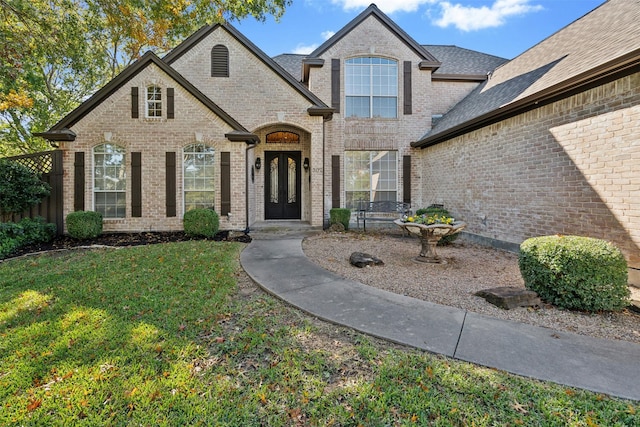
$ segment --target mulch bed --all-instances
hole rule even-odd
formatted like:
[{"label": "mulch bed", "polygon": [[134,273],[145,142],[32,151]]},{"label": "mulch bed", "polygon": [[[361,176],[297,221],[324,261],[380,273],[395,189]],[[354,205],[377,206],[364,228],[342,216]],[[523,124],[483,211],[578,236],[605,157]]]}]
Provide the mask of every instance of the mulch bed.
[{"label": "mulch bed", "polygon": [[175,232],[152,232],[130,233],[104,233],[96,238],[79,240],[66,235],[56,237],[53,241],[46,243],[39,243],[22,247],[6,258],[11,258],[20,256],[31,253],[74,248],[85,246],[99,245],[104,246],[123,247],[198,240],[225,241],[233,241],[245,243],[251,242],[251,238],[248,234],[232,233],[228,231],[220,231],[212,239],[192,237],[188,236],[183,232],[179,231]]}]

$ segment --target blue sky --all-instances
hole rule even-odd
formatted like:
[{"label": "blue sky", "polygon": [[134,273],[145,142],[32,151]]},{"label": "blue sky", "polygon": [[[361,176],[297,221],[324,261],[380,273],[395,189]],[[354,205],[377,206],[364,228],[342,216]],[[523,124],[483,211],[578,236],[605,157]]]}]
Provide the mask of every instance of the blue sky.
[{"label": "blue sky", "polygon": [[370,4],[374,3],[420,44],[454,45],[511,59],[600,5],[606,0],[356,0],[295,0],[278,23],[270,16],[264,24],[251,19],[231,23],[271,57],[283,53],[308,53],[349,22]]}]

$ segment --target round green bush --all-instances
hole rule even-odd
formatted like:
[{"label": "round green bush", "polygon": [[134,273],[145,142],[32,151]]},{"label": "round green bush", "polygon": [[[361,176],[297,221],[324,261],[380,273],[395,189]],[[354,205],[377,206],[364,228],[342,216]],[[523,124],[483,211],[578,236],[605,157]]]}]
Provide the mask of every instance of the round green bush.
[{"label": "round green bush", "polygon": [[[430,216],[434,215],[452,217],[449,211],[444,208],[440,205],[431,205],[430,207],[418,209],[415,214],[417,216],[425,215]],[[458,237],[460,233],[456,233],[444,237],[438,242],[437,246],[445,246],[450,244],[455,241]]]},{"label": "round green bush", "polygon": [[219,231],[219,216],[213,209],[198,208],[187,211],[183,216],[183,223],[185,234],[192,237],[206,237],[211,238]]},{"label": "round green bush", "polygon": [[330,222],[329,220],[330,225],[337,223],[340,223],[344,225],[344,229],[347,230],[349,229],[349,224],[351,216],[351,210],[344,208],[331,208],[330,211]]},{"label": "round green bush", "polygon": [[618,311],[628,306],[630,293],[628,286],[627,262],[620,250],[611,243],[599,239],[577,236],[559,236],[544,236],[527,239],[520,245],[519,268],[525,283],[525,287],[538,293],[541,298],[559,307],[593,312],[600,311]]},{"label": "round green bush", "polygon": [[66,221],[67,231],[70,236],[77,239],[89,239],[94,238],[102,234],[103,228],[103,218],[101,213],[93,211],[78,211],[67,214]]}]

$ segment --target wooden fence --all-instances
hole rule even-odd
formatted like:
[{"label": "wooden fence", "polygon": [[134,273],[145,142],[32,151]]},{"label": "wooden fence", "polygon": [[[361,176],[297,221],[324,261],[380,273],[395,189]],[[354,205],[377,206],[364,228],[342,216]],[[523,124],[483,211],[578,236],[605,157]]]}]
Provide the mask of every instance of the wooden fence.
[{"label": "wooden fence", "polygon": [[28,217],[33,218],[37,216],[43,217],[47,222],[56,224],[56,231],[58,235],[62,235],[64,230],[63,205],[63,174],[62,151],[58,150],[50,151],[5,158],[7,160],[14,161],[25,166],[34,172],[41,175],[41,180],[49,184],[51,188],[51,194],[36,205],[21,214],[11,216],[11,221],[17,222],[24,217]]}]

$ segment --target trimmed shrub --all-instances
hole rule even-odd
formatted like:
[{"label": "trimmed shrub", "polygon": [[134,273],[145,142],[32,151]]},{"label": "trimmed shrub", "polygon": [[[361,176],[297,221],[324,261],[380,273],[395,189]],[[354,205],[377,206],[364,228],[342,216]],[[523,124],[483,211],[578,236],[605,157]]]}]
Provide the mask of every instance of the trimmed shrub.
[{"label": "trimmed shrub", "polygon": [[11,254],[23,246],[36,243],[51,241],[55,235],[56,229],[56,224],[46,223],[44,218],[38,217],[33,219],[29,218],[24,218],[18,223],[0,223],[0,258],[4,258]]},{"label": "trimmed shrub", "polygon": [[[418,209],[416,212],[416,216],[424,215],[431,216],[435,215],[442,216],[452,217],[448,210],[444,209],[441,205],[431,205],[430,207]],[[455,241],[458,237],[460,233],[456,233],[444,237],[438,242],[437,246],[445,246]]]},{"label": "trimmed shrub", "polygon": [[183,223],[185,234],[192,237],[204,237],[211,238],[219,231],[219,216],[213,209],[198,208],[187,211],[183,216]]},{"label": "trimmed shrub", "polygon": [[351,210],[344,208],[331,208],[330,211],[330,219],[329,221],[330,225],[337,223],[343,224],[345,230],[349,230],[349,224],[351,216]]},{"label": "trimmed shrub", "polygon": [[12,253],[19,248],[22,244],[22,228],[16,223],[9,222],[7,223],[0,223],[0,258],[4,258]]},{"label": "trimmed shrub", "polygon": [[627,282],[628,277],[626,260],[620,250],[611,243],[599,239],[576,236],[543,236],[525,240],[520,246],[519,267],[527,288],[536,292],[545,300],[559,307],[570,309],[592,311],[618,311],[628,306],[630,293]]},{"label": "trimmed shrub", "polygon": [[89,239],[94,238],[102,234],[103,228],[103,217],[99,212],[89,211],[77,211],[68,214],[66,218],[67,231],[70,236],[77,239]]},{"label": "trimmed shrub", "polygon": [[43,242],[48,242],[52,241],[56,233],[56,225],[52,223],[47,223],[45,219],[41,217],[32,218],[25,218],[20,221],[19,225],[22,227],[24,235],[24,245]]}]

